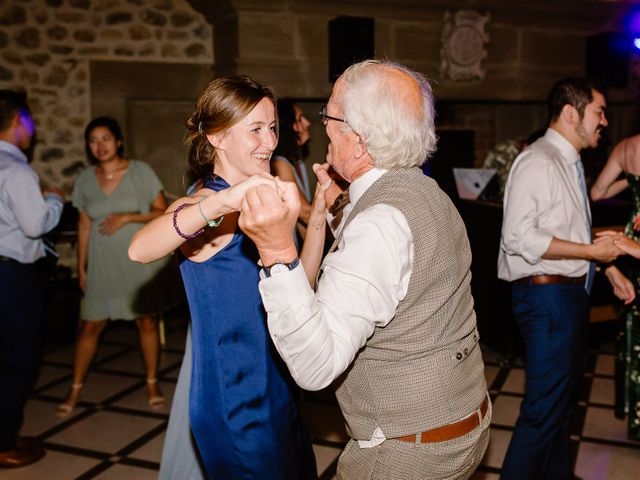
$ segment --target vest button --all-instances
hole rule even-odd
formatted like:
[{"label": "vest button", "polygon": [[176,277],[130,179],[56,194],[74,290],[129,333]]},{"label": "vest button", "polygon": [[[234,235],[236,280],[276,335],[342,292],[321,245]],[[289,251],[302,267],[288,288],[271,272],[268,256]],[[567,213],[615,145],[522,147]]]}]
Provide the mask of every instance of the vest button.
[{"label": "vest button", "polygon": [[463,356],[461,352],[457,352],[456,357],[457,360],[461,360]]}]

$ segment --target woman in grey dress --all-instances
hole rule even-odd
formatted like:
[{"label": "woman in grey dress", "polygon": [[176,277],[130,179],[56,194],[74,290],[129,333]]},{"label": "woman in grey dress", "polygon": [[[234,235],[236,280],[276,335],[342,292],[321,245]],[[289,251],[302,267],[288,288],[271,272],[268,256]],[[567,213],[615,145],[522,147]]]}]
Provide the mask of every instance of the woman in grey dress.
[{"label": "woman in grey dress", "polygon": [[148,265],[137,264],[128,259],[127,251],[131,238],[143,225],[159,215],[167,208],[161,181],[146,163],[125,158],[122,134],[116,121],[108,117],[100,117],[91,121],[85,129],[85,148],[91,165],[77,178],[73,194],[73,203],[79,211],[77,252],[79,284],[84,294],[81,316],[82,320],[75,348],[73,380],[67,397],[57,409],[57,416],[64,417],[70,415],[78,400],[88,368],[96,350],[99,337],[109,319],[136,320],[146,372],[146,385],[149,408],[157,410],[163,408],[164,400],[157,383],[157,371],[159,347],[156,314],[170,307],[175,289],[171,282],[171,269],[168,258]]}]

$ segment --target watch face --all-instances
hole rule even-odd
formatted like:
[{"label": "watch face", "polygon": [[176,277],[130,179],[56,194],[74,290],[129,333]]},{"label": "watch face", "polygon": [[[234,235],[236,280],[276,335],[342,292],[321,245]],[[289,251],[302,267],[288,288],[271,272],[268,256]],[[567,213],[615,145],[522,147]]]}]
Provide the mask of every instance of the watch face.
[{"label": "watch face", "polygon": [[270,269],[270,274],[271,276],[289,271],[289,269],[287,265],[280,263],[278,263],[273,265]]}]

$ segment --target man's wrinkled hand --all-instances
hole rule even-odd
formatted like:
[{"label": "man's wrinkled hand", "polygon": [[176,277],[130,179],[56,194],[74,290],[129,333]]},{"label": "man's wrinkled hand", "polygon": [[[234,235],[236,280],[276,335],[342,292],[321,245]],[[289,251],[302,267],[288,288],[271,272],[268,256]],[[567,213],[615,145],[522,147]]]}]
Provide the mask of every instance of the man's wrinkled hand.
[{"label": "man's wrinkled hand", "polygon": [[300,202],[297,187],[294,183],[277,180],[277,189],[264,185],[258,185],[247,190],[240,207],[239,227],[255,242],[264,265],[270,265],[277,262],[289,262],[297,256],[293,233],[300,209]]}]

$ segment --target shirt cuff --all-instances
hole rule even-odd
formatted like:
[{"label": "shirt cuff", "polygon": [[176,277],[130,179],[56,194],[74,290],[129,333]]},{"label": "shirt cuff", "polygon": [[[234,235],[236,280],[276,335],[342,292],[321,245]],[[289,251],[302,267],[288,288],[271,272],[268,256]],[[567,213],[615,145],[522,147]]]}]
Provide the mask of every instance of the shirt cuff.
[{"label": "shirt cuff", "polygon": [[46,200],[50,200],[59,202],[60,204],[64,204],[64,198],[60,195],[56,193],[52,192],[47,192],[43,194],[43,196]]},{"label": "shirt cuff", "polygon": [[259,284],[259,288],[263,301],[264,307],[267,313],[273,313],[288,307],[300,301],[306,286],[307,294],[314,294],[309,285],[302,262],[292,270],[280,273],[266,278],[261,268],[260,275],[261,280]]}]

